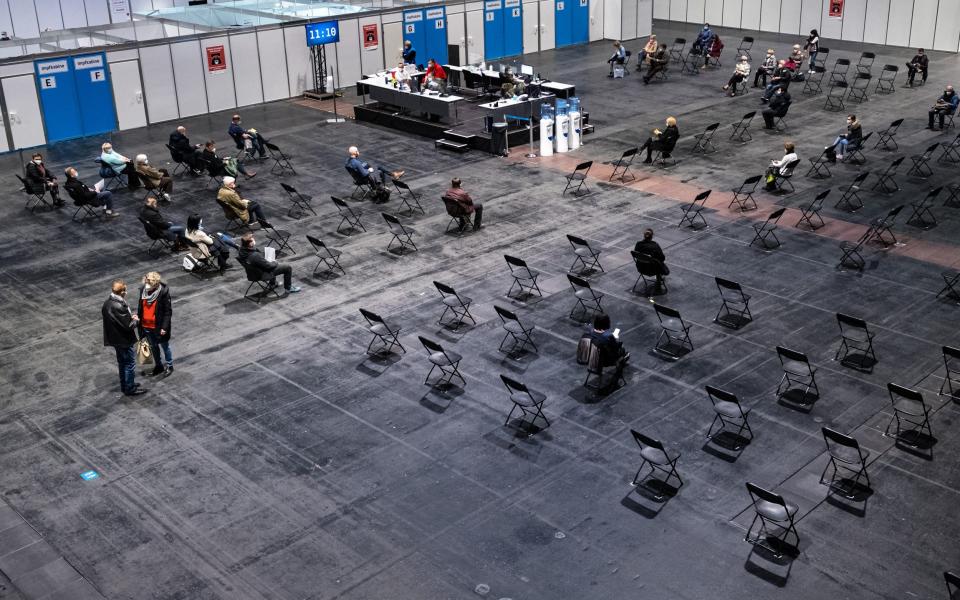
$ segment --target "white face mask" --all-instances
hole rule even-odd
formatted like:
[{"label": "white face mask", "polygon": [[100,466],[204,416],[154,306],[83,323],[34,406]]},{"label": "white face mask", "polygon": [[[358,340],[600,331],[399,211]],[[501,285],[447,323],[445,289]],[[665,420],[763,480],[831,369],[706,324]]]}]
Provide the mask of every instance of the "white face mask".
[{"label": "white face mask", "polygon": [[38,165],[42,164],[42,159],[34,159],[33,162]]}]

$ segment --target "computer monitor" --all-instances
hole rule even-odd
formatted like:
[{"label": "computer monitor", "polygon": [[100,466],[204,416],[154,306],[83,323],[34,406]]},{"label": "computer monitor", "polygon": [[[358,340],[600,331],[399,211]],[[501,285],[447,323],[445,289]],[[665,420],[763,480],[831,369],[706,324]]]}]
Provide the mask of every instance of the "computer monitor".
[{"label": "computer monitor", "polygon": [[521,74],[524,75],[533,76],[534,74],[534,68],[531,66],[521,64],[520,68]]}]

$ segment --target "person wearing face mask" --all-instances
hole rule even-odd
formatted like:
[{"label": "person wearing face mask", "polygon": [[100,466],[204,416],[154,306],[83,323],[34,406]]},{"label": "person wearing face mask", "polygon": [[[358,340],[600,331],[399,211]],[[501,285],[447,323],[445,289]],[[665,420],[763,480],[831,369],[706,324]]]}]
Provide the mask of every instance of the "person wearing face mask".
[{"label": "person wearing face mask", "polygon": [[750,65],[748,61],[748,57],[744,55],[740,57],[740,61],[736,64],[734,73],[729,80],[727,84],[723,86],[723,91],[732,88],[729,94],[731,97],[735,96],[736,86],[740,83],[744,82],[750,73]]},{"label": "person wearing face mask", "polygon": [[165,202],[170,202],[171,198],[170,194],[173,190],[173,180],[166,169],[157,169],[149,165],[147,154],[138,154],[135,161],[136,169],[138,174],[146,184],[149,183],[148,188],[160,193]]},{"label": "person wearing face mask", "polygon": [[140,318],[132,314],[125,298],[127,289],[123,280],[117,279],[112,282],[111,293],[102,306],[103,342],[105,347],[114,347],[116,354],[121,390],[124,395],[131,396],[144,394],[147,390],[135,382],[136,362],[136,355],[135,346],[137,342],[136,329]]},{"label": "person wearing face mask", "polygon": [[223,185],[219,190],[217,196],[217,202],[226,210],[228,210],[245,224],[249,224],[251,212],[260,225],[265,228],[270,228],[274,227],[267,221],[261,207],[257,202],[241,198],[236,189],[235,178],[226,175],[223,179]]},{"label": "person wearing face mask", "polygon": [[58,208],[64,206],[64,202],[59,196],[59,186],[55,178],[46,168],[41,154],[37,153],[32,156],[32,161],[25,166],[25,176],[27,191],[36,194],[49,193],[54,204]]},{"label": "person wearing face mask", "polygon": [[150,344],[155,367],[151,373],[145,373],[149,376],[163,375],[165,378],[174,372],[173,355],[170,346],[172,311],[172,301],[168,286],[162,282],[161,275],[157,272],[148,272],[143,279],[143,285],[140,289],[138,307],[138,323],[141,337],[145,336]]},{"label": "person wearing face mask", "polygon": [[269,276],[271,289],[276,286],[276,277],[279,275],[283,276],[283,295],[300,292],[301,288],[292,284],[292,267],[288,265],[282,265],[275,261],[268,261],[260,250],[256,248],[256,244],[253,234],[249,232],[241,237],[241,247],[238,253],[238,260],[248,270],[249,274],[261,279]]},{"label": "person wearing face mask", "polygon": [[210,235],[204,231],[201,215],[195,213],[189,216],[187,222],[185,237],[194,243],[196,247],[191,249],[191,254],[198,259],[204,259],[212,256],[216,257],[221,275],[231,267],[228,263],[229,257],[229,249],[220,236],[224,236],[229,241],[233,241],[222,233],[215,236]]},{"label": "person wearing face mask", "polygon": [[696,54],[700,54],[705,55],[707,52],[712,39],[714,35],[708,23],[705,23],[702,29],[692,46],[691,50]]},{"label": "person wearing face mask", "polygon": [[64,186],[70,196],[74,199],[75,205],[87,205],[93,207],[103,207],[104,215],[109,219],[118,217],[119,213],[113,210],[112,192],[106,190],[98,191],[94,188],[91,188],[79,180],[77,170],[73,167],[68,167],[65,171],[66,181]]},{"label": "person wearing face mask", "polygon": [[922,79],[922,83],[926,82],[928,75],[929,60],[923,48],[918,48],[917,53],[906,66],[908,70],[908,84],[911,88],[913,86],[915,77],[918,71],[921,73]]},{"label": "person wearing face mask", "polygon": [[836,162],[837,159],[844,160],[846,153],[860,146],[863,137],[861,123],[857,120],[856,115],[850,114],[847,118],[847,131],[836,138],[833,146],[833,150],[828,150],[827,159],[831,162]]},{"label": "person wearing face mask", "polygon": [[955,114],[960,100],[960,96],[957,95],[952,85],[948,85],[943,93],[937,100],[935,104],[928,113],[929,118],[928,129],[934,129],[934,117],[939,116],[939,130],[943,129],[946,115],[951,115]]},{"label": "person wearing face mask", "polygon": [[235,178],[239,172],[249,179],[256,176],[256,172],[247,171],[243,161],[232,157],[228,157],[222,158],[217,155],[216,144],[214,140],[210,140],[205,143],[201,156],[208,167],[210,174],[216,177],[230,176]]},{"label": "person wearing face mask", "polygon": [[254,129],[244,129],[241,125],[241,118],[239,114],[234,114],[227,132],[236,143],[238,148],[245,148],[249,142],[251,150],[259,154],[260,159],[266,157],[266,149],[264,144],[267,140]]},{"label": "person wearing face mask", "polygon": [[416,58],[417,52],[413,47],[411,41],[405,40],[403,44],[402,55],[402,62],[405,64],[416,64]]},{"label": "person wearing face mask", "polygon": [[143,220],[149,223],[167,239],[175,244],[174,250],[177,251],[186,249],[186,244],[183,240],[184,226],[175,224],[167,220],[160,211],[157,205],[157,197],[151,194],[147,196],[141,209],[139,215]]},{"label": "person wearing face mask", "polygon": [[754,79],[753,87],[756,88],[760,86],[760,80],[762,79],[762,85],[766,88],[768,76],[772,76],[778,65],[778,62],[773,48],[767,50],[763,63],[757,69]]},{"label": "person wearing face mask", "polygon": [[122,175],[126,177],[128,189],[135,190],[139,189],[141,185],[133,162],[128,158],[114,150],[110,142],[102,144],[102,152],[100,159],[111,172],[105,173],[101,171],[101,177],[109,177],[118,175]]},{"label": "person wearing face mask", "polygon": [[806,51],[809,57],[809,71],[811,74],[814,70],[816,57],[819,50],[819,35],[817,29],[812,29],[804,45],[803,50]]}]

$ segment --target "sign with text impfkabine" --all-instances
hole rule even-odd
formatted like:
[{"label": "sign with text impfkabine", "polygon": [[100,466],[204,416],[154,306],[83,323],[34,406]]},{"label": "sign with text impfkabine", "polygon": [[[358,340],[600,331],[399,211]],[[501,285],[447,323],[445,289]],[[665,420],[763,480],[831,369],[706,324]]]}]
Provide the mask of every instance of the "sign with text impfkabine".
[{"label": "sign with text impfkabine", "polygon": [[225,71],[227,68],[227,64],[225,52],[223,45],[219,45],[215,46],[210,46],[206,48],[207,67],[209,72],[214,73],[220,71]]},{"label": "sign with text impfkabine", "polygon": [[340,42],[338,21],[326,21],[324,22],[310,23],[305,26],[306,32],[307,46],[313,46],[322,45]]},{"label": "sign with text impfkabine", "polygon": [[842,18],[843,14],[843,10],[844,0],[829,0],[829,11],[828,13],[829,17]]},{"label": "sign with text impfkabine", "polygon": [[374,50],[378,48],[378,26],[375,24],[368,24],[363,26],[363,42],[365,50]]}]

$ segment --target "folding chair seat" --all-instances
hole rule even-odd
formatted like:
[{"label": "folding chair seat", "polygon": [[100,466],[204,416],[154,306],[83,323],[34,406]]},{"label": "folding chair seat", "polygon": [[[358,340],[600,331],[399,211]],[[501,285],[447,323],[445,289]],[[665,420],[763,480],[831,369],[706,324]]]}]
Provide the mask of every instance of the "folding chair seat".
[{"label": "folding chair seat", "polygon": [[615,162],[613,171],[608,181],[612,181],[616,178],[623,182],[636,180],[635,176],[629,173],[630,168],[636,155],[639,151],[638,146],[624,151],[620,158]]},{"label": "folding chair seat", "polygon": [[744,36],[741,41],[737,49],[737,56],[742,56],[746,55],[748,58],[748,60],[752,60],[752,56],[750,52],[752,48],[754,42],[754,38],[749,36]]},{"label": "folding chair seat", "polygon": [[[639,293],[647,297],[664,294],[668,291],[666,280],[667,270],[664,264],[656,258],[644,253],[639,253],[635,251],[630,251],[639,275],[634,285],[631,290],[634,293]],[[638,291],[637,287],[642,280],[644,286],[642,291]]]},{"label": "folding chair seat", "polygon": [[[956,399],[960,399],[960,349],[949,346],[943,346],[942,350],[945,369],[944,380],[937,395],[943,395],[946,388],[948,395]],[[956,280],[960,280],[960,273],[955,273]],[[960,290],[957,290],[957,299],[960,300]],[[955,383],[957,387],[954,387]]]},{"label": "folding chair seat", "polygon": [[751,134],[749,132],[749,128],[756,113],[756,111],[751,111],[743,116],[739,122],[731,124],[732,130],[730,137],[730,139],[736,139],[742,143],[745,143],[753,139]]},{"label": "folding chair seat", "polygon": [[651,162],[662,168],[677,166],[677,161],[672,154],[673,150],[669,151],[660,150],[656,150]]},{"label": "folding chair seat", "polygon": [[856,66],[857,74],[871,74],[872,66],[875,61],[875,53],[871,52],[863,52]]},{"label": "folding chair seat", "polygon": [[[795,518],[799,510],[798,505],[787,501],[780,495],[749,482],[746,485],[755,512],[755,516],[744,538],[749,543],[761,547],[770,552],[779,560],[786,554],[795,555],[799,546],[799,535],[795,526]],[[756,532],[753,531],[759,522]],[[789,540],[792,534],[793,540]]]},{"label": "folding chair seat", "polygon": [[460,236],[472,226],[471,216],[461,204],[454,199],[443,195],[442,199],[447,214],[450,218],[444,233],[449,233],[452,227],[454,227],[458,236]]},{"label": "folding chair seat", "polygon": [[944,573],[944,577],[948,593],[948,600],[960,600],[960,576],[952,572],[946,571]]},{"label": "folding chair seat", "polygon": [[601,304],[602,299],[604,295],[592,289],[588,281],[577,276],[568,273],[567,277],[573,289],[576,303],[570,312],[569,317],[574,318],[580,308],[583,318],[579,322],[587,322],[591,313],[602,313],[603,311]]},{"label": "folding chair seat", "polygon": [[805,175],[808,177],[824,178],[832,176],[829,166],[830,158],[835,156],[836,148],[839,142],[824,148],[816,158],[809,159],[811,166]]},{"label": "folding chair seat", "polygon": [[406,208],[407,216],[411,215],[418,210],[425,215],[425,212],[420,202],[422,195],[412,190],[409,185],[402,181],[397,179],[393,179],[393,184],[397,190],[400,201]]},{"label": "folding chair seat", "polygon": [[805,78],[804,85],[801,93],[814,95],[822,93],[822,84],[826,74],[826,70],[823,66],[815,65],[812,72],[808,73]]},{"label": "folding chair seat", "polygon": [[714,278],[721,297],[722,304],[713,322],[734,329],[739,329],[752,321],[752,314],[749,308],[749,303],[751,296],[744,293],[742,287],[739,283],[718,277]]},{"label": "folding chair seat", "polygon": [[261,223],[261,227],[263,232],[268,239],[267,246],[276,245],[277,253],[280,254],[286,251],[296,255],[296,251],[289,242],[292,235],[290,231],[276,228],[272,225]]},{"label": "folding chair seat", "polygon": [[868,240],[873,236],[874,232],[873,227],[869,227],[855,242],[844,241],[839,245],[843,255],[836,267],[839,270],[847,266],[852,266],[856,269],[862,271],[865,265],[865,262],[860,252]]},{"label": "folding chair seat", "polygon": [[675,62],[683,62],[683,51],[687,41],[683,38],[675,38],[675,39],[672,45],[669,49],[669,60]]},{"label": "folding chair seat", "polygon": [[872,78],[871,73],[859,72],[855,77],[852,84],[849,88],[848,101],[852,102],[861,103],[868,100],[868,94]]},{"label": "folding chair seat", "polygon": [[948,207],[960,207],[960,183],[949,183],[946,187],[948,194],[942,205]]},{"label": "folding chair seat", "polygon": [[171,173],[171,176],[175,176],[180,172],[191,172],[192,170],[190,166],[185,162],[180,154],[169,144],[164,144],[170,153],[171,161],[176,165]]},{"label": "folding chair seat", "polygon": [[[820,477],[819,483],[827,485],[831,490],[839,493],[849,499],[857,498],[861,489],[861,477],[865,480],[865,488],[869,490],[871,485],[867,469],[867,460],[870,454],[869,450],[860,447],[859,442],[855,438],[826,427],[821,427],[829,459]],[[825,476],[832,467],[832,475],[829,481],[825,481]],[[843,476],[844,473],[852,474],[852,478]]]},{"label": "folding chair seat", "polygon": [[394,346],[398,347],[405,354],[405,349],[399,341],[398,337],[401,331],[401,327],[384,319],[378,314],[360,307],[359,311],[366,321],[368,326],[368,330],[373,336],[368,344],[366,351],[367,355],[381,356],[392,353]]},{"label": "folding chair seat", "polygon": [[[507,309],[494,305],[495,310],[501,319],[503,328],[507,332],[498,348],[500,352],[504,352],[509,356],[517,356],[521,354],[525,351],[527,346],[531,346],[535,353],[539,351],[531,336],[535,328],[533,325],[526,327],[522,324],[515,313]],[[512,344],[505,350],[506,343],[512,339]]]},{"label": "folding chair seat", "polygon": [[[788,129],[788,125],[785,119],[786,115],[774,116],[775,121],[775,125],[774,129],[778,132],[784,132]],[[788,108],[791,103],[788,103]]]},{"label": "folding chair seat", "polygon": [[930,407],[926,404],[921,392],[892,383],[888,383],[887,388],[890,396],[894,414],[885,429],[884,435],[889,437],[891,428],[896,423],[896,429],[893,436],[898,442],[902,442],[912,447],[920,447],[923,436],[932,441],[933,437],[930,421]]},{"label": "folding chair seat", "polygon": [[[670,486],[671,496],[685,484],[677,471],[677,462],[681,456],[680,452],[673,450],[667,450],[661,442],[631,429],[631,434],[640,449],[640,454],[642,461],[634,477],[631,485],[635,486],[643,484],[658,471],[667,475],[663,480],[656,478],[658,491],[655,497],[657,501],[663,500],[667,492],[661,485]],[[642,482],[640,479],[640,474],[649,465],[650,471],[644,478]],[[675,487],[669,485],[670,481],[673,477],[680,483]]]},{"label": "folding chair seat", "polygon": [[[341,219],[336,230],[336,232],[350,236],[356,230],[367,232],[361,221],[363,213],[361,209],[355,209],[351,207],[343,200],[335,196],[331,196],[332,203],[336,206]],[[347,229],[342,228],[346,222]]]},{"label": "folding chair seat", "polygon": [[[599,261],[599,257],[602,251],[594,248],[583,238],[567,234],[567,238],[571,245],[575,256],[574,261],[568,271],[582,276],[592,274],[597,269],[602,272],[605,272]],[[578,263],[582,268],[577,270]]]},{"label": "folding chair seat", "polygon": [[565,176],[566,181],[566,185],[562,193],[563,196],[569,189],[573,188],[573,192],[575,196],[579,196],[581,188],[586,188],[586,193],[590,192],[589,188],[586,184],[586,179],[594,161],[586,161],[577,165],[572,173]]},{"label": "folding chair seat", "polygon": [[825,98],[824,110],[840,111],[845,109],[844,99],[848,89],[848,85],[846,81],[836,81],[831,83]]},{"label": "folding chair seat", "polygon": [[895,137],[899,129],[903,122],[903,118],[892,121],[886,130],[879,132],[877,144],[873,145],[875,149],[882,145],[882,150],[894,151],[898,149],[898,145],[895,139]]},{"label": "folding chair seat", "polygon": [[960,272],[951,271],[941,273],[941,277],[943,278],[945,285],[943,289],[936,296],[938,299],[942,296],[947,299],[953,298],[960,303]]},{"label": "folding chair seat", "polygon": [[691,228],[697,229],[696,220],[698,217],[702,223],[702,227],[708,227],[708,223],[701,213],[705,207],[705,202],[712,190],[708,190],[699,193],[691,203],[680,205],[683,212],[681,220],[678,224],[678,228],[684,225],[684,223],[688,223]]},{"label": "folding chair seat", "polygon": [[859,194],[862,185],[869,175],[870,171],[866,171],[859,174],[848,186],[844,191],[841,197],[833,207],[840,208],[849,212],[855,212],[864,206]]},{"label": "folding chair seat", "polygon": [[276,145],[270,142],[265,141],[263,145],[269,152],[269,156],[274,162],[270,170],[271,174],[281,175],[288,170],[295,175],[296,172],[290,161],[291,157],[287,155]]},{"label": "folding chair seat", "polygon": [[900,187],[894,178],[899,167],[906,157],[899,157],[890,163],[886,170],[880,174],[878,180],[871,189],[876,190],[879,186],[881,192],[889,194],[900,190]]},{"label": "folding chair seat", "polygon": [[907,222],[925,230],[929,229],[937,225],[938,221],[931,210],[936,199],[943,189],[942,186],[932,190],[921,199],[911,202],[912,213]]},{"label": "folding chair seat", "polygon": [[841,58],[837,58],[830,73],[829,83],[833,84],[840,83],[847,84],[847,78],[846,78],[850,65],[849,59]]},{"label": "folding chair seat", "polygon": [[779,399],[787,399],[800,405],[808,405],[819,398],[819,389],[815,380],[816,368],[811,365],[805,354],[782,346],[777,346],[776,350],[784,373],[776,390],[776,394]]},{"label": "folding chair seat", "polygon": [[[868,241],[876,241],[881,243],[886,247],[897,244],[897,239],[893,233],[892,228],[898,215],[905,206],[901,205],[889,211],[885,216],[877,218],[870,222],[873,230],[873,235]],[[884,234],[889,234],[891,239],[889,241],[884,238]]]},{"label": "folding chair seat", "polygon": [[[801,216],[795,226],[799,228],[801,224],[805,223],[812,230],[816,230],[825,225],[825,223],[820,214],[826,197],[830,194],[831,190],[827,189],[818,194],[811,202],[802,204],[797,207],[801,210]],[[817,222],[813,222],[815,218]]]},{"label": "folding chair seat", "polygon": [[77,209],[71,218],[72,221],[83,224],[88,220],[103,220],[103,215],[88,204],[82,202],[77,202],[75,198],[74,203]]},{"label": "folding chair seat", "polygon": [[796,190],[790,181],[795,173],[796,169],[800,164],[801,160],[799,158],[785,165],[784,173],[779,169],[775,174],[774,187],[776,192],[786,193],[787,191],[783,186],[789,186],[789,192],[793,192]]},{"label": "folding chair seat", "polygon": [[913,163],[910,169],[908,170],[907,175],[925,179],[932,175],[933,171],[929,166],[929,162],[933,156],[934,152],[940,147],[940,143],[935,143],[925,149],[922,154],[909,156]]},{"label": "folding chair seat", "polygon": [[841,343],[833,359],[839,361],[843,365],[868,373],[872,372],[874,365],[878,362],[873,346],[874,333],[870,331],[865,320],[841,313],[836,313],[837,320],[841,336]]},{"label": "folding chair seat", "polygon": [[[244,268],[247,280],[249,284],[244,293],[244,299],[253,300],[258,305],[263,298],[272,294],[277,298],[281,298],[277,285],[271,284],[271,279],[264,274],[256,272],[248,265],[244,262],[240,261],[241,266]],[[257,292],[251,295],[250,291],[255,287],[259,288]]]},{"label": "folding chair seat", "polygon": [[[507,297],[521,300],[533,295],[531,291],[535,290],[538,296],[542,297],[542,293],[537,284],[537,279],[541,274],[537,271],[530,269],[524,260],[508,255],[504,255],[513,280],[510,288],[507,293]],[[512,296],[514,287],[518,287],[518,295]]]},{"label": "folding chair seat", "polygon": [[286,183],[281,182],[280,185],[288,195],[291,202],[291,207],[288,214],[297,211],[297,219],[308,211],[318,215],[311,204],[312,196],[302,194],[292,186]]},{"label": "folding chair seat", "polygon": [[[712,404],[715,416],[706,435],[709,440],[713,441],[722,433],[727,431],[727,426],[736,427],[736,432],[729,431],[733,444],[731,450],[738,451],[753,439],[753,433],[748,421],[748,416],[751,409],[742,405],[735,394],[706,384],[705,389]],[[714,429],[719,422],[719,427],[715,432]],[[745,436],[745,432],[749,437]]]},{"label": "folding chair seat", "polygon": [[753,196],[759,183],[763,178],[763,174],[749,177],[743,181],[739,187],[731,190],[734,195],[728,206],[729,209],[736,203],[739,207],[740,212],[744,212],[757,209],[757,205]]},{"label": "folding chair seat", "polygon": [[731,92],[734,96],[742,96],[746,94],[748,86],[748,78],[745,78],[741,81],[734,81],[732,85]]},{"label": "folding chair seat", "polygon": [[[453,385],[453,379],[458,378],[464,387],[467,383],[459,371],[459,364],[462,360],[462,356],[454,351],[446,350],[439,344],[422,336],[417,336],[428,354],[428,359],[432,366],[423,383],[439,389],[444,389]],[[433,383],[429,384],[430,378],[436,369],[439,369],[439,377]]]},{"label": "folding chair seat", "polygon": [[323,264],[323,273],[332,273],[338,270],[345,275],[345,271],[338,261],[342,255],[342,251],[329,247],[321,240],[310,235],[305,236],[314,251],[315,256],[318,260],[313,270],[313,274],[315,277]]},{"label": "folding chair seat", "polygon": [[830,50],[828,47],[820,46],[818,51],[814,65],[815,67],[818,66],[823,67],[826,71],[826,62],[830,55]]},{"label": "folding chair seat", "polygon": [[[459,295],[454,288],[434,280],[434,284],[440,294],[444,309],[438,321],[439,325],[455,330],[459,328],[463,323],[465,319],[469,319],[473,324],[477,324],[475,320],[469,312],[469,308],[472,302],[471,298]],[[450,311],[453,320],[445,322],[444,319]]]},{"label": "folding chair seat", "polygon": [[[779,221],[786,209],[780,208],[770,214],[765,222],[761,223],[755,223],[751,226],[755,229],[755,235],[749,245],[751,246],[759,240],[765,251],[779,247],[781,244],[775,233]],[[771,247],[767,242],[767,237],[772,237],[776,243]]]},{"label": "folding chair seat", "polygon": [[25,179],[17,173],[16,176],[23,186],[21,189],[27,196],[27,201],[25,205],[25,209],[34,212],[37,208],[41,207],[45,209],[50,208],[54,208],[52,202],[48,202],[46,198],[46,191],[38,193],[29,191],[29,187]]},{"label": "folding chair seat", "polygon": [[[374,191],[369,179],[361,174],[357,173],[349,167],[344,167],[350,175],[355,186],[355,187],[350,197],[361,200],[365,200],[369,196],[373,196]],[[357,191],[361,192],[360,197],[357,198]]]},{"label": "folding chair seat", "polygon": [[673,358],[678,358],[695,349],[689,334],[691,326],[684,322],[679,311],[654,302],[653,307],[660,323],[661,331],[655,344],[654,351],[660,353],[665,354]]},{"label": "folding chair seat", "polygon": [[846,153],[842,162],[858,165],[863,165],[866,161],[865,155],[863,153],[867,147],[866,145],[874,132],[868,132],[861,140],[859,144],[847,144]]},{"label": "folding chair seat", "polygon": [[137,217],[144,229],[147,236],[152,242],[147,252],[152,255],[164,250],[174,252],[174,242],[170,240],[165,236],[164,232],[156,228],[154,225],[140,217]]},{"label": "folding chair seat", "polygon": [[106,163],[99,158],[95,158],[94,161],[98,168],[100,177],[105,180],[105,185],[104,189],[108,191],[114,191],[121,187],[126,187],[128,183],[125,175],[116,173],[111,166]]},{"label": "folding chair seat", "polygon": [[388,252],[392,249],[394,242],[398,242],[397,252],[404,253],[410,248],[414,251],[419,250],[412,239],[412,235],[416,234],[416,231],[408,226],[403,225],[399,219],[395,216],[387,213],[381,213],[381,214],[388,226],[389,232],[392,236],[387,248]]},{"label": "folding chair seat", "polygon": [[943,163],[948,162],[953,164],[960,162],[960,153],[958,153],[958,149],[960,149],[960,134],[958,134],[951,142],[944,142],[940,144],[942,151],[941,155],[937,160],[938,163]]},{"label": "folding chair seat", "polygon": [[894,83],[899,69],[897,65],[892,65],[888,64],[883,67],[877,81],[875,89],[875,93],[880,94],[889,94],[895,92],[895,85]]},{"label": "folding chair seat", "polygon": [[[545,394],[531,389],[523,383],[501,374],[500,377],[506,388],[513,406],[507,416],[504,425],[508,425],[515,411],[520,410],[520,429],[527,428],[544,429],[536,425],[537,418],[542,418],[546,428],[550,426],[549,420],[542,411],[546,398]],[[528,416],[533,418],[528,421]]]},{"label": "folding chair seat", "polygon": [[708,125],[702,133],[693,135],[696,142],[692,152],[699,152],[704,154],[709,153],[716,152],[717,148],[713,144],[711,140],[719,127],[720,127],[720,123],[719,122]]}]

